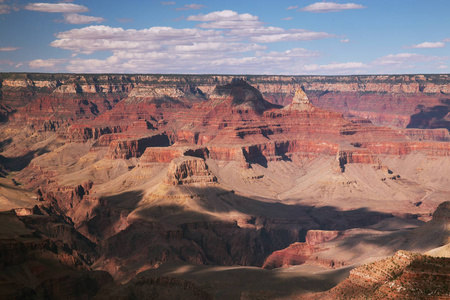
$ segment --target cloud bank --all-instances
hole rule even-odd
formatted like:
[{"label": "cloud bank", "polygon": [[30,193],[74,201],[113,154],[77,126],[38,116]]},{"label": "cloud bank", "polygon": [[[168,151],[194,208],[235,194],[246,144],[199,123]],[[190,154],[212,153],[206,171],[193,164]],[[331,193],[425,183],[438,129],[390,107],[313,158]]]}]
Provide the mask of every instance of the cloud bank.
[{"label": "cloud bank", "polygon": [[331,2],[318,2],[316,3],[315,3],[300,9],[300,11],[312,12],[315,13],[321,13],[338,12],[344,10],[362,9],[367,8],[362,5],[352,3],[342,4]]}]

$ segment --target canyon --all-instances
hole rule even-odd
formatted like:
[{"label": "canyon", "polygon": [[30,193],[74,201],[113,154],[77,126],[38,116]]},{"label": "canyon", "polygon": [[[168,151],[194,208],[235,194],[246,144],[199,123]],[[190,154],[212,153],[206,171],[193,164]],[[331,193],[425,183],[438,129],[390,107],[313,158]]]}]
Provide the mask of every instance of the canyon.
[{"label": "canyon", "polygon": [[[264,299],[298,297],[324,299],[328,297],[355,298],[358,294],[373,295],[381,299],[386,296],[412,296],[423,277],[437,287],[418,296],[449,297],[448,263],[450,236],[449,206],[450,180],[450,77],[446,75],[288,76],[160,75],[6,74],[0,74],[0,224],[0,295],[5,298],[136,299],[172,299]],[[376,272],[386,266],[400,266],[390,278]],[[436,271],[430,271],[435,264],[445,265]],[[396,293],[391,286],[401,287]]]}]

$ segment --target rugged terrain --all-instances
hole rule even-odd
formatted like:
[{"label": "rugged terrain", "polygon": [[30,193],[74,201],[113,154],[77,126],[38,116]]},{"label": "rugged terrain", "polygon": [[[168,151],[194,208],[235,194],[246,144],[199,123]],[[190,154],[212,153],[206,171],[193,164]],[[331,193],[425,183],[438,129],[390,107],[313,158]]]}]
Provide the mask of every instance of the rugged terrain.
[{"label": "rugged terrain", "polygon": [[[394,255],[399,249],[448,257],[449,230],[448,203],[450,192],[449,79],[447,75],[359,76],[322,77],[240,76],[6,74],[1,74],[0,191],[1,224],[11,224],[2,231],[0,276],[3,294],[12,297],[61,297],[62,285],[69,290],[80,284],[86,285],[85,294],[69,293],[74,298],[175,298],[181,294],[194,299],[287,297],[328,290],[344,279],[355,266]],[[414,262],[420,254],[406,254]],[[347,286],[355,285],[352,272]]]}]

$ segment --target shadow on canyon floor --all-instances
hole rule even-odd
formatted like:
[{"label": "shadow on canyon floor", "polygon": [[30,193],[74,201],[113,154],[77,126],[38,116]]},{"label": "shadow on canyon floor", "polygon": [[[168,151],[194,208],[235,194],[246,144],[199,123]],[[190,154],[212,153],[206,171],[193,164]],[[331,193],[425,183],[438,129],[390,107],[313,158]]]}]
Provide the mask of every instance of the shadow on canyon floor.
[{"label": "shadow on canyon floor", "polygon": [[153,278],[162,276],[180,278],[186,280],[192,281],[206,291],[213,295],[217,299],[239,299],[243,294],[248,296],[252,299],[270,299],[276,297],[287,297],[306,292],[318,292],[325,291],[332,288],[349,275],[350,268],[344,268],[337,270],[325,270],[318,268],[311,272],[305,268],[303,272],[299,267],[293,267],[300,270],[294,272],[283,269],[268,270],[251,267],[242,267],[238,266],[230,267],[206,266],[195,265],[183,263],[167,263],[156,269],[150,270],[140,273],[136,279],[143,278]]},{"label": "shadow on canyon floor", "polygon": [[[266,258],[273,252],[287,247],[294,242],[304,242],[307,231],[312,229],[341,230],[364,227],[378,222],[393,215],[361,208],[349,211],[341,211],[337,208],[329,206],[319,208],[303,205],[289,205],[281,203],[267,202],[237,195],[233,192],[216,186],[203,188],[190,186],[185,196],[166,197],[165,202],[159,199],[154,203],[144,198],[142,191],[131,191],[103,198],[107,200],[99,210],[97,216],[89,221],[88,227],[96,230],[100,241],[97,250],[104,260],[120,266],[121,273],[112,275],[118,280],[131,279],[140,268],[151,268],[166,262],[182,261],[198,264],[233,266],[231,265],[261,266]],[[123,228],[114,233],[110,228]]]},{"label": "shadow on canyon floor", "polygon": [[34,158],[41,155],[49,152],[45,147],[44,148],[40,148],[36,150],[28,152],[28,153],[22,156],[16,157],[7,157],[0,155],[0,165],[4,166],[5,169],[11,171],[15,172],[16,171],[20,171],[27,167]]},{"label": "shadow on canyon floor", "polygon": [[[187,193],[182,193],[180,197],[167,195],[167,202],[164,195],[160,196],[163,200],[155,203],[148,201],[143,202],[145,193],[141,190],[129,191],[114,195],[100,198],[104,208],[108,208],[108,211],[124,211],[128,213],[132,212],[136,217],[151,221],[176,225],[199,222],[223,222],[224,218],[218,218],[222,214],[233,214],[237,213],[248,217],[247,224],[254,225],[256,221],[263,226],[270,220],[302,227],[307,225],[311,229],[334,230],[344,230],[359,227],[365,227],[376,223],[384,219],[392,217],[392,214],[369,210],[365,207],[344,211],[332,206],[317,207],[299,204],[287,204],[276,202],[259,200],[239,195],[220,187],[196,187],[190,186]],[[198,207],[194,211],[192,207]]]},{"label": "shadow on canyon floor", "polygon": [[411,116],[409,124],[408,123],[407,128],[420,128],[424,129],[443,128],[450,130],[450,120],[446,118],[450,111],[450,99],[441,100],[442,105],[438,105],[433,107],[426,107],[422,105],[418,105],[415,109],[420,111]]},{"label": "shadow on canyon floor", "polygon": [[[104,270],[115,270],[120,274],[111,274],[117,279],[131,279],[140,270],[164,264],[159,268],[146,271],[131,281],[129,287],[140,277],[177,277],[194,282],[218,299],[230,299],[239,298],[243,292],[251,296],[271,298],[278,296],[286,296],[306,292],[317,292],[327,290],[336,285],[348,275],[349,269],[329,270],[318,269],[290,272],[285,269],[265,270],[253,267],[238,267],[234,265],[261,266],[264,259],[274,251],[284,248],[295,242],[304,241],[304,237],[308,229],[337,229],[342,230],[375,224],[380,220],[391,217],[391,215],[362,208],[344,212],[332,206],[317,207],[268,202],[238,195],[222,188],[195,188],[191,186],[188,190],[193,194],[206,196],[181,199],[188,201],[197,201],[203,210],[197,211],[188,210],[182,205],[173,204],[146,206],[140,210],[144,196],[144,190],[129,191],[102,198],[103,205],[99,209],[98,216],[91,220],[93,226],[109,232],[100,234],[106,238],[98,242],[96,249],[103,262],[112,266]],[[371,238],[370,233],[362,233],[343,243],[345,247],[358,249],[359,240],[364,239],[377,246],[389,245],[396,240],[395,233],[384,238]],[[246,227],[233,222],[220,220],[212,213],[220,213],[238,212],[248,216]],[[77,243],[68,243],[72,238],[64,241],[75,250],[83,248]],[[132,218],[122,218],[136,209],[140,212]],[[308,268],[306,265],[293,268]],[[63,239],[65,235],[54,236]],[[51,232],[45,232],[49,236],[53,236]],[[127,221],[121,225],[122,219]],[[220,267],[226,265],[231,267]]]},{"label": "shadow on canyon floor", "polygon": [[3,147],[10,145],[12,142],[13,141],[12,138],[8,138],[0,142],[0,152],[2,151]]},{"label": "shadow on canyon floor", "polygon": [[100,202],[104,204],[102,205],[109,206],[114,209],[118,209],[123,210],[130,211],[130,212],[136,208],[141,200],[142,200],[144,195],[144,191],[140,190],[134,190],[132,191],[128,191],[118,194],[109,196],[101,197]]}]

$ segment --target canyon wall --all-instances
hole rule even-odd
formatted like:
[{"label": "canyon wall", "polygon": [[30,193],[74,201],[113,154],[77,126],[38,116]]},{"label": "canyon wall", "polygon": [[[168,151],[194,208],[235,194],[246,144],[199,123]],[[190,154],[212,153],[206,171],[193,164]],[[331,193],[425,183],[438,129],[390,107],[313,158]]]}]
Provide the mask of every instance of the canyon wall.
[{"label": "canyon wall", "polygon": [[[327,76],[236,76],[214,75],[91,75],[47,74],[0,74],[1,90],[0,121],[10,117],[15,120],[25,120],[31,125],[45,128],[53,128],[68,119],[91,118],[99,115],[115,106],[118,102],[127,97],[134,100],[165,95],[166,100],[171,100],[175,103],[181,96],[194,102],[212,95],[216,86],[226,84],[236,78],[244,79],[261,92],[262,96],[270,102],[284,106],[292,102],[296,91],[302,87],[307,93],[311,103],[318,107],[340,112],[346,115],[366,118],[377,124],[413,128],[450,128],[450,75],[389,75]],[[49,118],[50,114],[57,117],[58,124],[48,124],[51,119],[55,123],[55,118]]]}]

